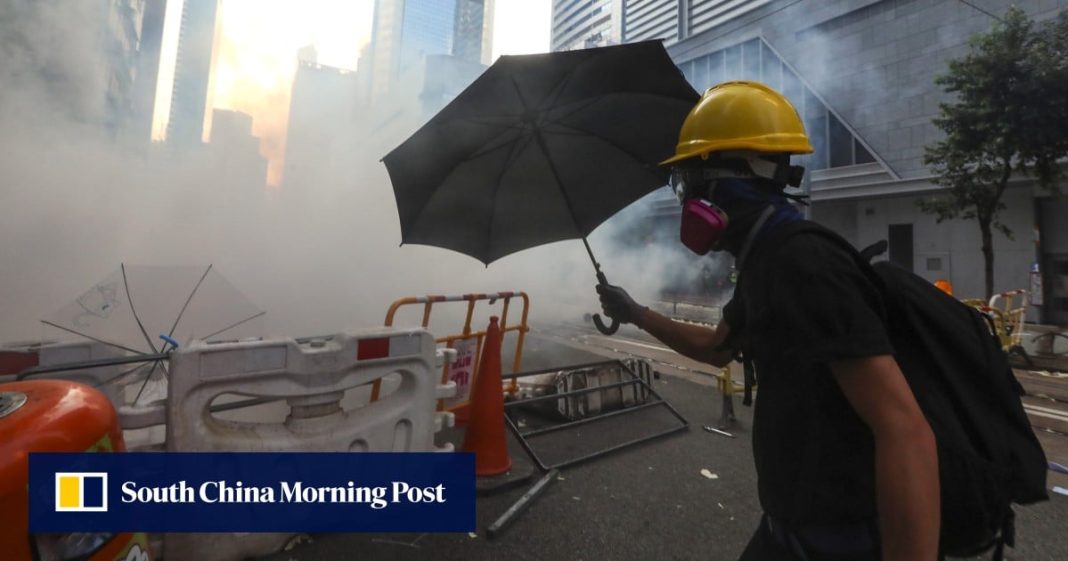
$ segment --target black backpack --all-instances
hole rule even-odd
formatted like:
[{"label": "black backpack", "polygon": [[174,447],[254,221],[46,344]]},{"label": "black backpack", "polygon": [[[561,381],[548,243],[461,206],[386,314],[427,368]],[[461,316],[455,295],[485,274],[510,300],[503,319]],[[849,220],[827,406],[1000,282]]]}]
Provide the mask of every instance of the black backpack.
[{"label": "black backpack", "polygon": [[815,232],[848,249],[860,267],[882,290],[887,309],[887,330],[895,351],[894,355],[937,439],[942,507],[940,549],[943,556],[970,557],[995,547],[994,559],[1002,559],[1004,545],[1014,546],[1014,514],[1011,504],[1029,504],[1046,499],[1046,457],[1030,425],[1020,399],[1023,390],[1015,378],[999,342],[979,312],[948,295],[920,277],[888,262],[868,263],[875,252],[867,248],[862,254],[837,234],[814,223],[805,221],[781,226],[792,230],[787,236],[802,232]]}]

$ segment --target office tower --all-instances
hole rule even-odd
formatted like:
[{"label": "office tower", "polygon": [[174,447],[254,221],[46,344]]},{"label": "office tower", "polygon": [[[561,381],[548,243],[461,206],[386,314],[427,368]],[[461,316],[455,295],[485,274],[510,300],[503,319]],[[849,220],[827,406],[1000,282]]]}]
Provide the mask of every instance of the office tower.
[{"label": "office tower", "polygon": [[358,84],[356,72],[317,64],[311,50],[301,49],[297,72],[293,80],[286,137],[283,182],[285,186],[313,187],[321,183],[329,171],[335,151],[351,128],[358,97],[357,90]]},{"label": "office tower", "polygon": [[218,13],[219,0],[185,0],[182,15],[167,135],[167,143],[177,146],[194,146],[201,143],[206,122],[211,123],[207,110],[211,107],[212,77],[216,49],[221,29]]},{"label": "office tower", "polygon": [[141,35],[136,57],[136,75],[134,79],[131,103],[131,118],[128,129],[130,138],[138,142],[149,142],[151,136],[161,52],[166,0],[145,0],[141,28]]},{"label": "office tower", "polygon": [[492,44],[494,5],[494,0],[456,0],[454,35],[452,54],[462,59],[487,65],[492,62]]},{"label": "office tower", "polygon": [[422,61],[427,55],[450,54],[453,48],[456,1],[428,0],[376,0],[369,61],[369,90],[371,103],[381,100],[394,86],[399,76]]},{"label": "office tower", "polygon": [[551,49],[555,51],[580,49],[621,43],[621,22],[624,0],[554,0],[552,14]]}]

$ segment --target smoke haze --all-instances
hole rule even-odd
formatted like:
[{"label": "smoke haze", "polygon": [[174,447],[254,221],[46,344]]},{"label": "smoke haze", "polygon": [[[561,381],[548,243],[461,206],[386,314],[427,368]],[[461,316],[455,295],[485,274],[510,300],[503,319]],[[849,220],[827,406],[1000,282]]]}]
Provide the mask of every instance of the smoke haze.
[{"label": "smoke haze", "polygon": [[[80,32],[79,17],[67,3],[15,2],[20,17],[0,20],[0,198],[6,211],[1,221],[0,342],[38,339],[43,333],[39,320],[71,301],[122,263],[152,265],[204,265],[209,263],[266,313],[265,335],[305,336],[381,325],[389,303],[403,296],[522,290],[531,294],[531,321],[581,320],[584,313],[598,311],[593,270],[580,241],[561,242],[511,255],[486,268],[474,259],[440,248],[400,245],[400,232],[392,188],[380,158],[414,130],[363,132],[343,121],[336,131],[347,157],[334,163],[315,184],[287,184],[278,190],[236,181],[228,171],[234,159],[223,147],[210,145],[183,153],[162,145],[149,146],[103,131],[99,124],[105,96],[104,59],[95,38]],[[664,286],[665,272],[700,275],[694,260],[677,251],[677,239],[645,246],[615,243],[616,236],[629,231],[644,213],[633,207],[596,231],[589,240],[610,280],[627,288],[637,300],[650,303]],[[412,325],[420,319],[414,314],[397,322]],[[475,318],[474,328],[485,326],[485,315]],[[457,331],[455,321],[441,330]]]}]

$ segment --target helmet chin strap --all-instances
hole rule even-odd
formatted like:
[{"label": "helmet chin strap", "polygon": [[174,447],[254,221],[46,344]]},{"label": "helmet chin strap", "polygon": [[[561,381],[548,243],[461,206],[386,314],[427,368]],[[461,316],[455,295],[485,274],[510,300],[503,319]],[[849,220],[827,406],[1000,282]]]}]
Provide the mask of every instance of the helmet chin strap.
[{"label": "helmet chin strap", "polygon": [[736,272],[741,270],[754,242],[756,237],[775,210],[774,205],[768,205],[761,214],[748,233],[739,253],[735,260],[734,269]]}]

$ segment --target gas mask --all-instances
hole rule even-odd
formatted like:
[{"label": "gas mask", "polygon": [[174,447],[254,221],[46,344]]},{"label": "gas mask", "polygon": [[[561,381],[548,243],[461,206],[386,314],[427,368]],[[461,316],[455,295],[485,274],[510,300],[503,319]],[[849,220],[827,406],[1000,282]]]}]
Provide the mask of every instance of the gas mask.
[{"label": "gas mask", "polygon": [[[800,186],[804,168],[790,165],[788,158],[778,161],[759,156],[736,158],[721,158],[718,166],[679,166],[672,169],[669,183],[683,208],[679,238],[685,246],[700,256],[714,250],[725,250],[738,254],[746,244],[746,235],[758,221],[761,226],[770,214],[765,210],[772,206],[772,212],[781,214],[780,219],[797,214],[787,205],[787,199],[799,200],[804,198],[781,193],[782,186],[768,192],[756,188],[754,181],[783,186]],[[731,208],[734,225],[725,208]]]},{"label": "gas mask", "polygon": [[699,198],[694,198],[684,202],[680,232],[680,239],[685,246],[698,255],[704,255],[716,248],[726,231],[729,219],[725,212],[710,202]]},{"label": "gas mask", "polygon": [[672,171],[670,184],[683,208],[680,231],[680,239],[685,246],[698,255],[704,255],[717,247],[729,223],[727,213],[710,201],[715,185],[715,180],[705,176],[709,170],[676,168]]}]

